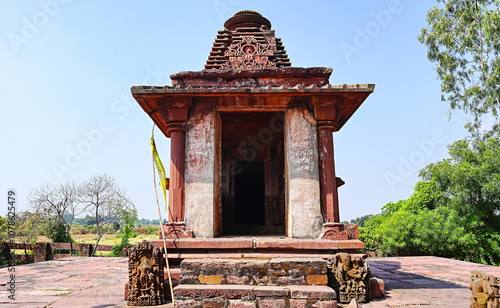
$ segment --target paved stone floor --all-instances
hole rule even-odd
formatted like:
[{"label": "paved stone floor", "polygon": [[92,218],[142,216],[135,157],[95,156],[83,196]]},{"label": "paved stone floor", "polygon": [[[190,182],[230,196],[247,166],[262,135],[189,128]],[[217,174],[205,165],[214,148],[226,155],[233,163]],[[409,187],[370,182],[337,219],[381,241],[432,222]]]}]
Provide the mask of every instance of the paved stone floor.
[{"label": "paved stone floor", "polygon": [[[125,284],[127,280],[127,260],[123,258],[83,258],[74,257],[19,266],[15,266],[15,301],[8,298],[8,284],[11,272],[6,268],[0,270],[0,307],[6,307],[116,307],[127,307],[126,303],[123,297]],[[417,307],[468,307],[470,292],[468,285],[470,280],[469,275],[472,270],[479,270],[493,275],[500,276],[500,267],[489,266],[435,257],[399,257],[397,258],[372,258],[368,261],[374,276],[383,279],[386,284],[386,298],[361,305],[366,308],[385,307],[402,307],[406,306]],[[172,306],[168,304],[160,307],[167,307]]]}]

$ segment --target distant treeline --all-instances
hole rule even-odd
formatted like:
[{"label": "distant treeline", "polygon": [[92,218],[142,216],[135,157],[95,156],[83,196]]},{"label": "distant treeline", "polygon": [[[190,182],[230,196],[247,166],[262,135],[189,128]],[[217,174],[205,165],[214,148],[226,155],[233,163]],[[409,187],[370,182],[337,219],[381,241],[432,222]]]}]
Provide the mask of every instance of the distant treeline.
[{"label": "distant treeline", "polygon": [[[145,226],[159,226],[159,219],[155,219],[149,220],[151,219],[141,218],[143,219],[138,219],[135,223],[135,227],[139,228]],[[88,215],[86,217],[82,218],[75,217],[73,221],[74,223],[79,225],[86,226],[95,225],[95,218]],[[63,216],[66,221],[70,221],[72,216],[68,214],[68,215]],[[167,223],[167,219],[163,219],[163,223]]]}]

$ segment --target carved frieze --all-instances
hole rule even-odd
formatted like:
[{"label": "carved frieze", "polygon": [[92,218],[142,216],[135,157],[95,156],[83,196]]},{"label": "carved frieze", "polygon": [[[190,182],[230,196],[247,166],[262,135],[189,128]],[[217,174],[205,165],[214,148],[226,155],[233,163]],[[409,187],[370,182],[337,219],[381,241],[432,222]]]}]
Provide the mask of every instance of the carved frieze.
[{"label": "carved frieze", "polygon": [[234,69],[253,69],[276,68],[276,66],[270,58],[274,56],[273,50],[271,50],[269,45],[265,44],[259,43],[254,36],[243,36],[241,41],[232,43],[225,52],[225,57],[229,59],[221,66],[221,70]]},{"label": "carved frieze", "polygon": [[165,262],[160,247],[147,241],[143,241],[129,250],[129,258],[128,262],[129,278],[127,300],[129,306],[151,306],[164,304],[166,302],[164,280],[164,266]]}]

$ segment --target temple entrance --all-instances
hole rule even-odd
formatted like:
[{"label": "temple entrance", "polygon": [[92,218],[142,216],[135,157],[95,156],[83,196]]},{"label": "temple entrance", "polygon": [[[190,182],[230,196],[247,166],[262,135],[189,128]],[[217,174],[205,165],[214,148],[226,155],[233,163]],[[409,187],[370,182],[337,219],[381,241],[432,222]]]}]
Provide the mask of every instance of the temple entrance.
[{"label": "temple entrance", "polygon": [[234,201],[235,205],[234,214],[234,219],[236,226],[241,225],[245,225],[260,226],[265,225],[265,188],[264,167],[264,163],[259,161],[254,161],[250,162],[244,161],[237,161],[240,170],[241,171],[234,175]]},{"label": "temple entrance", "polygon": [[274,113],[270,112],[242,113],[225,112],[220,114],[221,122],[221,201],[222,235],[284,235],[286,228],[284,161],[284,146],[283,113],[278,112]]}]

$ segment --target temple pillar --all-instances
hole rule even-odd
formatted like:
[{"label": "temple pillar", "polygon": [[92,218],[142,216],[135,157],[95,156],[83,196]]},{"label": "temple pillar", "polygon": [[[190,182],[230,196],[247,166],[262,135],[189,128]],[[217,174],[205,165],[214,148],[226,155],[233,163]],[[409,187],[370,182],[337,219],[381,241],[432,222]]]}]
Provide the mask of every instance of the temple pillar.
[{"label": "temple pillar", "polygon": [[204,103],[194,103],[190,110],[189,117],[187,124],[188,128],[186,135],[185,196],[185,217],[186,229],[192,231],[197,238],[213,238],[217,227],[215,219],[217,206],[216,185],[217,183],[216,178],[219,168],[216,158],[216,138],[215,133],[216,112],[214,107]]},{"label": "temple pillar", "polygon": [[[192,232],[186,230],[184,221],[185,201],[184,179],[185,175],[186,131],[186,124],[189,108],[191,104],[190,100],[183,100],[174,103],[176,108],[170,108],[168,104],[159,110],[162,118],[166,123],[167,135],[171,139],[170,168],[170,175],[168,223],[163,224],[166,238],[172,238],[193,237]],[[162,238],[162,232],[159,237]]]},{"label": "temple pillar", "polygon": [[338,195],[335,171],[333,137],[334,125],[334,121],[318,121],[319,163],[320,179],[321,201],[322,214],[326,223],[340,223],[339,215]]},{"label": "temple pillar", "polygon": [[320,197],[319,172],[318,167],[317,124],[311,111],[304,106],[289,107],[286,111],[286,151],[287,189],[287,233],[288,237],[297,238],[316,238],[320,235],[323,221],[321,213]]},{"label": "temple pillar", "polygon": [[171,140],[170,171],[169,207],[169,222],[179,222],[184,220],[184,180],[185,158],[185,141],[186,135],[185,126],[185,122],[171,122],[167,124],[167,132],[170,136]]},{"label": "temple pillar", "polygon": [[315,107],[315,115],[318,122],[318,136],[319,166],[321,198],[321,206],[324,222],[322,231],[320,236],[322,239],[343,240],[347,240],[350,236],[349,228],[345,225],[340,223],[339,207],[338,202],[338,192],[337,188],[343,182],[340,178],[336,178],[335,169],[334,154],[333,133],[336,129],[335,124],[337,99],[331,99],[327,101],[321,101],[318,99],[313,99]]}]

